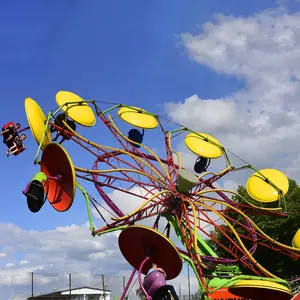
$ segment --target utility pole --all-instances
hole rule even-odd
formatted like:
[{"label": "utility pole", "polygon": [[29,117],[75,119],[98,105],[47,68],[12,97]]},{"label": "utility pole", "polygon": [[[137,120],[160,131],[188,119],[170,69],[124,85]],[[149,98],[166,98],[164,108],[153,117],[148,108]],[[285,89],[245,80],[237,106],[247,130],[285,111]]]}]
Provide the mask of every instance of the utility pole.
[{"label": "utility pole", "polygon": [[105,289],[104,278],[104,274],[102,273],[101,275],[102,279],[102,283],[103,295],[103,299],[105,300]]},{"label": "utility pole", "polygon": [[71,272],[69,272],[69,299],[71,300],[72,296],[71,292],[72,288],[71,277]]},{"label": "utility pole", "polygon": [[[126,279],[124,275],[123,276],[123,291],[125,291],[126,283]],[[128,296],[125,296],[124,299],[127,300],[128,300]]]},{"label": "utility pole", "polygon": [[179,283],[179,299],[181,300],[181,285]]},{"label": "utility pole", "polygon": [[31,272],[31,296],[32,300],[33,300],[34,294],[33,295],[34,291],[33,293],[34,287],[34,274],[35,273]]},{"label": "utility pole", "polygon": [[189,300],[191,300],[191,296],[190,281],[190,277],[189,268],[189,264],[187,263],[188,278],[188,286]]}]

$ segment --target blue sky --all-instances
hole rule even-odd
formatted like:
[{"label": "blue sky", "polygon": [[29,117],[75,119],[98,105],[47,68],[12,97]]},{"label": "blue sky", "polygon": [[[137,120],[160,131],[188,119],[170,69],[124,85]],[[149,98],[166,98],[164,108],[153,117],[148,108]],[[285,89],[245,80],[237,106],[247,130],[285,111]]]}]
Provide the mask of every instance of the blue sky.
[{"label": "blue sky", "polygon": [[[55,93],[61,89],[73,91],[85,98],[137,105],[159,114],[165,101],[179,101],[192,94],[200,94],[205,98],[214,98],[228,95],[244,84],[234,78],[219,75],[205,67],[201,67],[188,59],[178,36],[183,32],[196,32],[202,23],[212,20],[215,13],[223,13],[233,15],[245,15],[274,6],[274,1],[256,1],[251,3],[242,1],[220,1],[216,0],[207,2],[193,1],[187,5],[180,1],[116,1],[112,3],[101,1],[90,1],[88,6],[84,1],[21,1],[3,3],[0,13],[0,90],[3,106],[0,115],[3,124],[11,120],[28,126],[24,110],[24,100],[28,95],[39,102],[45,112],[55,108]],[[26,210],[25,199],[20,192],[37,169],[31,164],[36,146],[31,134],[27,132],[26,146],[28,150],[19,157],[6,158],[4,145],[0,159],[3,172],[1,176],[2,200],[0,204],[2,222],[14,222],[25,229],[34,228],[47,229],[57,225],[63,225],[73,222],[82,222],[86,216],[72,211],[61,216],[44,207],[40,214],[32,215]],[[47,222],[43,215],[49,213],[56,219]],[[80,158],[80,163],[84,163],[84,159]]]},{"label": "blue sky", "polygon": [[[60,90],[71,90],[84,98],[139,106],[155,113],[165,114],[164,104],[168,102],[177,103],[196,94],[199,98],[213,101],[234,95],[234,100],[244,99],[244,94],[236,96],[236,91],[248,91],[249,82],[253,85],[253,79],[248,75],[230,72],[226,67],[207,62],[198,62],[196,56],[188,56],[188,47],[183,43],[182,34],[187,33],[196,36],[203,31],[201,27],[206,22],[215,22],[215,14],[230,16],[235,20],[241,19],[246,23],[250,15],[258,25],[255,14],[262,12],[270,17],[265,10],[282,6],[290,17],[300,9],[300,2],[295,0],[277,1],[266,0],[262,1],[221,0],[197,1],[160,0],[146,1],[85,1],[66,0],[38,1],[6,1],[1,4],[0,15],[0,92],[2,107],[0,111],[0,119],[3,125],[10,121],[19,122],[24,126],[28,126],[24,108],[24,99],[29,96],[36,100],[46,113],[56,107],[55,94]],[[2,171],[0,177],[1,192],[0,209],[0,223],[11,223],[26,230],[52,230],[59,226],[67,226],[73,224],[83,224],[87,219],[83,198],[78,193],[72,209],[65,213],[56,213],[47,202],[39,214],[33,214],[27,209],[26,200],[21,193],[27,183],[39,169],[32,163],[37,146],[29,130],[25,144],[27,149],[21,156],[6,158],[4,145],[1,146],[0,165]],[[91,159],[81,155],[82,151],[72,150],[72,157],[77,166],[91,167]],[[103,137],[97,127],[90,129],[77,129],[99,143]],[[152,139],[151,146],[158,148],[162,146]],[[255,92],[249,88],[249,98],[254,99]],[[263,163],[261,158],[254,157],[258,163]],[[262,99],[257,107],[266,103]],[[248,156],[253,157],[255,151],[251,151]],[[209,38],[209,33],[205,33],[204,39]],[[267,86],[264,91],[268,92],[271,89]],[[241,132],[239,139],[246,133]],[[88,190],[95,196],[95,191]],[[278,22],[275,15],[274,23]],[[291,166],[289,171],[294,174]],[[232,24],[227,19],[226,24]]]}]

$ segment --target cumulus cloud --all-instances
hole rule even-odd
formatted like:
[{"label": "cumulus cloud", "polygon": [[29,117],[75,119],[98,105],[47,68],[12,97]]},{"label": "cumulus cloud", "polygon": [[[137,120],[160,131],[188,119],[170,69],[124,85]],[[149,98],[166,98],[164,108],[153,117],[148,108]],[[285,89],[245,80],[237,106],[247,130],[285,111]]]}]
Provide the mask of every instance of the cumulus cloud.
[{"label": "cumulus cloud", "polygon": [[[1,244],[3,249],[9,248],[12,250],[1,261],[2,268],[0,275],[1,296],[5,295],[4,292],[16,294],[27,290],[29,295],[31,283],[31,272],[34,272],[34,279],[35,291],[51,292],[53,288],[59,289],[68,287],[68,272],[74,273],[73,282],[75,286],[82,285],[91,285],[99,286],[101,273],[110,274],[114,274],[128,270],[128,266],[122,257],[118,248],[116,235],[113,233],[98,237],[91,236],[87,225],[73,225],[65,227],[58,227],[52,230],[45,231],[29,230],[24,230],[12,224],[0,224],[0,228]],[[119,275],[120,287],[122,281]],[[22,255],[22,259],[18,258]]]},{"label": "cumulus cloud", "polygon": [[[120,296],[123,288],[123,276],[128,280],[131,268],[122,255],[118,247],[118,238],[119,232],[112,232],[99,237],[92,237],[87,224],[80,225],[60,226],[52,230],[43,231],[33,230],[25,230],[13,224],[0,224],[0,231],[2,251],[7,254],[2,257],[0,265],[2,269],[0,273],[0,280],[1,296],[13,299],[23,299],[29,296],[31,291],[31,276],[33,271],[34,285],[34,294],[46,293],[56,290],[68,289],[70,271],[71,273],[73,287],[85,286],[100,287],[102,283],[101,273],[105,273],[105,285],[112,290],[113,295]],[[110,196],[125,214],[134,210],[142,203],[140,199],[119,191],[115,191]],[[186,283],[186,270],[182,275],[173,282],[177,287],[181,280]],[[155,217],[142,221],[141,224],[152,227]],[[130,297],[135,297],[135,289],[139,286],[136,281],[131,291]],[[111,216],[106,210],[100,207],[101,211],[107,219]],[[188,290],[187,285],[181,284],[183,292]],[[104,225],[100,218],[96,221],[100,226]],[[142,190],[135,188],[130,191],[137,193]],[[171,238],[179,244],[173,232]],[[166,222],[159,224],[162,231]],[[192,281],[192,290],[196,289],[194,281]],[[96,216],[96,210],[92,211]]]},{"label": "cumulus cloud", "polygon": [[300,142],[297,137],[300,127],[299,99],[300,91],[300,75],[299,71],[300,63],[300,22],[299,13],[287,14],[279,10],[267,10],[248,17],[239,17],[227,16],[220,14],[216,15],[215,22],[209,22],[203,25],[200,34],[183,33],[181,37],[185,48],[189,57],[200,65],[206,66],[219,73],[238,78],[244,81],[244,88],[240,90],[233,90],[231,95],[217,99],[204,99],[199,95],[192,95],[178,103],[167,103],[165,107],[168,114],[174,121],[186,124],[196,130],[206,132],[215,136],[229,149],[253,164],[259,168],[270,167],[279,168],[295,179],[300,179],[300,170],[292,167],[299,161]]},{"label": "cumulus cloud", "polygon": [[[188,56],[198,64],[211,68],[213,71],[238,78],[244,82],[244,88],[218,99],[204,99],[199,95],[190,94],[179,103],[166,103],[165,108],[170,118],[194,129],[211,134],[220,140],[222,144],[259,168],[272,167],[285,171],[289,176],[299,181],[300,143],[297,138],[300,127],[300,103],[298,99],[300,90],[300,22],[299,13],[287,14],[279,10],[269,10],[247,17],[238,17],[217,15],[215,21],[203,25],[200,34],[183,33],[181,37]],[[129,267],[119,251],[117,241],[118,232],[92,238],[86,224],[61,227],[46,231],[24,230],[12,224],[0,224],[1,247],[0,258],[1,271],[0,276],[1,295],[5,295],[6,299],[23,299],[30,294],[31,272],[34,271],[35,292],[48,292],[54,289],[68,288],[68,272],[72,272],[72,281],[75,286],[83,285],[101,286],[101,273],[105,273],[108,287],[114,289],[117,295],[122,291],[122,275],[129,276]],[[131,212],[141,204],[142,200],[115,190],[110,196],[125,213]],[[226,177],[219,185],[224,188],[235,189],[239,183],[244,184],[248,174],[242,173],[246,175],[234,174]],[[182,155],[185,166],[191,168],[195,158],[182,144],[177,148]],[[181,284],[183,291],[188,291],[186,271],[173,282],[176,288]],[[193,291],[198,288],[194,277],[191,282]],[[220,162],[214,162],[212,166],[215,170],[221,167]],[[154,219],[144,221],[145,225],[152,226]],[[101,212],[107,217],[111,217],[103,208]],[[99,218],[96,223],[103,225]]]},{"label": "cumulus cloud", "polygon": [[[24,230],[12,224],[0,224],[0,235],[2,238],[2,243],[3,247],[12,245],[13,249],[1,264],[0,281],[1,299],[24,299],[30,295],[31,291],[31,276],[33,271],[34,287],[34,291],[35,295],[69,288],[69,272],[71,272],[72,286],[77,287],[84,286],[101,287],[102,283],[101,273],[105,273],[104,277],[105,283],[108,289],[112,290],[112,295],[120,296],[123,288],[123,275],[128,280],[131,268],[122,256],[118,247],[117,235],[113,233],[104,235],[100,237],[91,237],[87,225],[73,225],[65,227],[58,227],[52,230],[44,231]],[[185,282],[181,285],[182,291],[187,291],[186,271],[184,271],[182,276],[171,282],[178,287],[179,282]],[[135,290],[138,286],[136,282],[130,294],[134,298],[135,294]],[[192,291],[196,290],[196,283],[192,280]],[[18,260],[21,254],[25,259]]]},{"label": "cumulus cloud", "polygon": [[[109,194],[110,199],[114,202],[117,207],[122,211],[125,216],[137,210],[140,206],[146,202],[149,195],[148,191],[147,191],[141,187],[135,187],[127,191],[133,194],[130,194],[123,191],[116,190]],[[101,205],[98,209],[103,217],[108,224],[113,222],[112,218],[114,215],[113,213],[105,203],[101,203]],[[138,222],[136,223],[139,224],[152,227],[157,217],[151,217]],[[102,219],[99,214],[95,208],[93,208],[92,211],[94,215],[99,219],[97,222],[101,227],[105,224],[100,221]],[[159,191],[153,190],[151,195],[154,195]],[[154,197],[153,201],[157,201],[159,199]],[[144,196],[145,198],[137,197],[139,196]]]},{"label": "cumulus cloud", "polygon": [[[205,131],[209,132],[213,130],[219,130],[223,131],[224,129],[228,130],[234,127],[234,120],[238,117],[238,113],[237,109],[236,104],[228,99],[207,99],[201,101],[201,106],[198,105],[200,99],[197,95],[193,95],[182,102],[176,103],[170,103],[166,105],[169,115],[178,122],[189,127],[195,127],[195,121],[200,122],[202,127]],[[189,111],[189,115],[187,118],[186,112]]]}]

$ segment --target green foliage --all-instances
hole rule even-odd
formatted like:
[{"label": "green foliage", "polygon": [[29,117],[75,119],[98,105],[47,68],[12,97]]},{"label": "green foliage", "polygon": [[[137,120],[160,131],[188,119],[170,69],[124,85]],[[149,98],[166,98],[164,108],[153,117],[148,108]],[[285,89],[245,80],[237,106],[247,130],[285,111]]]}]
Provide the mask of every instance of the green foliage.
[{"label": "green foliage", "polygon": [[[300,226],[300,188],[294,180],[289,179],[289,190],[285,198],[288,212],[291,212],[287,216],[283,217],[276,215],[261,213],[257,213],[257,210],[252,209],[247,211],[246,213],[258,226],[266,234],[273,239],[291,247],[293,237]],[[259,245],[254,255],[254,257],[265,269],[282,278],[288,278],[295,275],[299,275],[300,269],[300,260],[296,260],[287,255],[282,254],[263,246]],[[220,257],[232,258],[232,256],[219,245],[225,245],[230,248],[230,243],[224,235],[217,231],[216,236],[219,244],[208,241],[209,245],[213,248]],[[260,205],[248,195],[244,186],[238,186],[238,193],[250,202],[256,205]],[[228,211],[226,214],[239,222],[244,223],[243,218],[238,214],[232,211]],[[233,222],[230,222],[239,233],[247,236],[248,234],[247,230],[238,225]],[[243,239],[244,244],[246,245],[248,249],[252,246],[249,240]],[[240,266],[244,274],[252,274],[250,270]],[[239,197],[234,196],[234,200],[242,204],[246,203]],[[264,206],[267,207],[278,204],[273,202]],[[236,243],[236,239],[232,233],[230,235]]]}]

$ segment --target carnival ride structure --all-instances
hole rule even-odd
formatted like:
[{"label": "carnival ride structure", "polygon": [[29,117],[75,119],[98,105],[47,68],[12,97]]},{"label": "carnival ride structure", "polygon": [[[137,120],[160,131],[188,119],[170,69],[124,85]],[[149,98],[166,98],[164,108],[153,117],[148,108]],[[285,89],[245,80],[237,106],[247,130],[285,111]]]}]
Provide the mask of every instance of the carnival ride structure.
[{"label": "carnival ride structure", "polygon": [[[285,195],[289,189],[288,179],[282,172],[274,169],[257,170],[250,164],[241,159],[241,166],[233,166],[231,158],[234,154],[223,146],[219,140],[206,133],[198,132],[137,107],[91,100],[85,100],[73,92],[59,91],[56,95],[57,108],[45,115],[39,104],[30,97],[25,99],[25,109],[30,129],[38,145],[34,163],[40,168],[23,192],[27,199],[28,208],[35,214],[41,209],[47,199],[52,207],[59,212],[67,211],[72,205],[76,192],[81,192],[86,202],[91,234],[96,237],[120,229],[119,246],[124,257],[134,269],[121,298],[125,297],[137,270],[140,285],[147,299],[156,299],[156,291],[167,286],[166,281],[177,277],[181,273],[183,259],[191,266],[198,281],[200,299],[291,299],[292,295],[289,284],[267,270],[253,257],[257,247],[265,247],[297,259],[300,257],[300,230],[296,232],[291,245],[286,245],[274,240],[264,233],[251,219],[251,214],[259,213],[272,214],[281,217],[285,215]],[[218,182],[232,172],[241,172],[247,169],[253,172],[246,184],[247,192],[255,202],[249,202],[236,192],[219,187]],[[87,154],[96,157],[92,168],[79,167],[75,164],[62,143],[65,139],[83,149]],[[77,132],[75,124],[85,127],[98,126],[97,120],[112,138],[106,139],[100,137],[100,143],[96,143],[84,137]],[[194,170],[183,168],[181,155],[173,149],[174,145],[183,140],[187,150],[195,156]],[[219,244],[214,232],[221,234],[230,242],[230,248],[223,244],[219,246],[228,252],[230,259],[219,257],[206,240]],[[125,214],[111,196],[115,190],[137,205],[135,209]],[[92,182],[107,207],[111,217],[106,219],[102,212],[101,204],[84,189],[85,181]],[[167,278],[163,278],[157,271],[142,279],[142,274],[146,275],[153,261],[166,271]],[[211,160],[224,159],[224,168],[217,172],[209,170]],[[92,216],[92,206],[104,223],[103,227],[95,229]],[[147,145],[144,141],[150,132],[154,132],[156,150]],[[174,232],[183,247],[177,247],[170,239],[170,232]],[[152,217],[156,218],[152,228],[138,223]],[[55,132],[63,138],[60,143],[54,142],[51,133]],[[254,276],[241,273],[239,265],[245,266]],[[164,231],[159,231],[159,225],[162,219],[168,222]],[[243,222],[230,217],[229,211],[239,215]],[[235,229],[237,226],[247,231],[246,235]],[[238,196],[244,202],[236,201]],[[274,204],[266,207],[265,203]],[[99,106],[109,106],[104,109]]]}]

